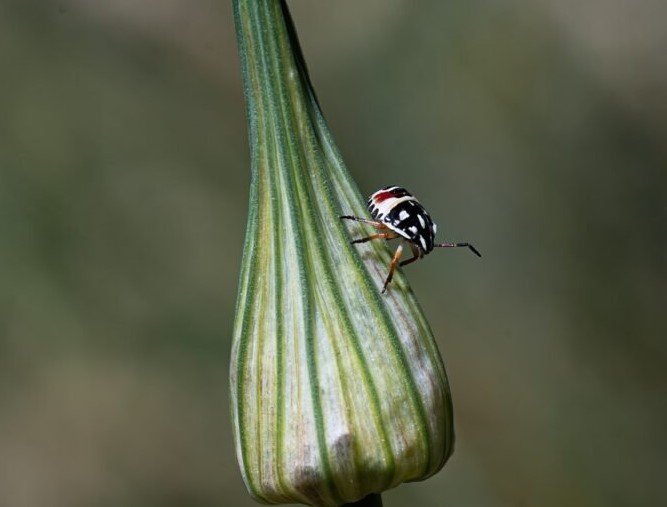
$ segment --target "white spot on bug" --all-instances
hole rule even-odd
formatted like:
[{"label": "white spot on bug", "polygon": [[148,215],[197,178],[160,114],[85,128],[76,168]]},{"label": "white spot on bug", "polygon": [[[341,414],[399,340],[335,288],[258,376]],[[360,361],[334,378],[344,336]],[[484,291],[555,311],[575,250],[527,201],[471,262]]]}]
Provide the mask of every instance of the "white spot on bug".
[{"label": "white spot on bug", "polygon": [[424,251],[425,249],[426,251],[426,244],[425,240],[423,236],[419,236],[420,243]]},{"label": "white spot on bug", "polygon": [[416,234],[418,230],[416,226],[410,226],[409,229],[412,233]]},{"label": "white spot on bug", "polygon": [[425,227],[426,225],[424,219],[421,214],[417,216],[422,227]]},{"label": "white spot on bug", "polygon": [[399,214],[399,218],[401,221],[406,219],[410,216],[408,212],[404,210],[401,210]]},{"label": "white spot on bug", "polygon": [[434,223],[433,226],[433,230],[434,236],[437,232],[437,224]]}]

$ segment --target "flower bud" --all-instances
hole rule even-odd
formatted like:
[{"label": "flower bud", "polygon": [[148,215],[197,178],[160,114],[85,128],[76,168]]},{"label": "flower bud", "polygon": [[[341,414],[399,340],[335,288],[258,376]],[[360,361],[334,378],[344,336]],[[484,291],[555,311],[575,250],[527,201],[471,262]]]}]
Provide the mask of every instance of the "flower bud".
[{"label": "flower bud", "polygon": [[364,201],[344,166],[314,97],[286,5],[278,0],[234,0],[234,7],[249,118],[252,167],[249,213],[238,296],[231,363],[231,405],[238,461],[248,490],[260,502],[339,506],[404,483],[423,479],[438,471],[452,452],[454,435],[451,400],[445,371],[430,328],[404,277],[398,272],[386,294],[380,294],[391,257],[383,241],[350,245],[350,232],[359,237],[367,226],[341,223],[339,215],[366,216]]}]

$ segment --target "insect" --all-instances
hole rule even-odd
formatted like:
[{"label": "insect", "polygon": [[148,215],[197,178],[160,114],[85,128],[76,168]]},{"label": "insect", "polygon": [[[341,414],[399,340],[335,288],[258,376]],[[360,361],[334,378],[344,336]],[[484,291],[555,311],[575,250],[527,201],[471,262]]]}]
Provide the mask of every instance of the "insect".
[{"label": "insect", "polygon": [[398,245],[390,264],[389,273],[384,283],[382,293],[384,293],[391,282],[397,266],[404,266],[422,258],[436,248],[468,247],[475,255],[482,256],[473,245],[467,242],[455,243],[435,243],[435,236],[437,227],[426,210],[412,194],[403,187],[395,186],[388,186],[373,193],[368,200],[367,206],[373,220],[347,215],[339,217],[343,219],[352,220],[371,225],[381,232],[351,241],[352,244],[361,243],[376,239],[382,239],[389,240],[399,238],[403,240],[410,246],[413,257],[409,259],[399,262],[403,251],[403,244]]}]

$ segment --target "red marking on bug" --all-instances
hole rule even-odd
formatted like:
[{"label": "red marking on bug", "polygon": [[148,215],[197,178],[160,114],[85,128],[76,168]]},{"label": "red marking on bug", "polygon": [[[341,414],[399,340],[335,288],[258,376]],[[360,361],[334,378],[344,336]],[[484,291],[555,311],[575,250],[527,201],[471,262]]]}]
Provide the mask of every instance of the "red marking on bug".
[{"label": "red marking on bug", "polygon": [[384,201],[394,196],[394,192],[390,191],[385,191],[377,194],[373,199],[375,202],[379,203]]}]

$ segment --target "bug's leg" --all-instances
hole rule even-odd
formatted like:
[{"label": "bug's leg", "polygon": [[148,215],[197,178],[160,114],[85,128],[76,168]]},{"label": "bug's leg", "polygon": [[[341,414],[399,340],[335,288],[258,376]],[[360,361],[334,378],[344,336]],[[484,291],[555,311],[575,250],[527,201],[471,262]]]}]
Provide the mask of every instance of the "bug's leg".
[{"label": "bug's leg", "polygon": [[399,266],[405,266],[413,262],[414,262],[420,258],[420,254],[419,250],[416,246],[411,243],[410,246],[412,251],[413,257],[407,260],[403,261],[399,263]]},{"label": "bug's leg", "polygon": [[393,239],[399,236],[395,233],[389,232],[387,233],[380,233],[376,234],[366,237],[353,240],[350,244],[363,243],[375,239],[381,238],[382,239]]},{"label": "bug's leg", "polygon": [[386,229],[387,227],[386,225],[380,222],[375,221],[362,218],[353,216],[345,215],[347,216],[340,216],[340,219],[346,219],[368,224],[378,229]]},{"label": "bug's leg", "polygon": [[391,262],[390,267],[389,273],[382,289],[382,293],[386,293],[385,292],[388,286],[392,280],[394,272],[396,268],[402,253],[402,245],[399,245],[396,250]]},{"label": "bug's leg", "polygon": [[462,247],[466,247],[470,249],[473,253],[480,257],[481,257],[481,255],[477,249],[471,244],[466,242],[461,242],[463,243],[448,243],[436,244],[433,246],[438,247],[445,248]]}]

